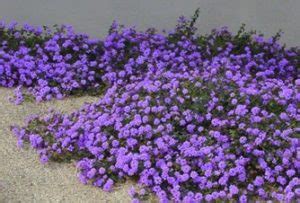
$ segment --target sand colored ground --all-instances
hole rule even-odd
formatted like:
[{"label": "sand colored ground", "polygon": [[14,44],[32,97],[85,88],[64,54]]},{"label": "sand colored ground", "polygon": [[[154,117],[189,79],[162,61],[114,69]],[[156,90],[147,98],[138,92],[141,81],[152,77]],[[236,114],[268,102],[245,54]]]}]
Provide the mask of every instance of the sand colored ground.
[{"label": "sand colored ground", "polygon": [[21,105],[14,105],[8,101],[8,97],[13,96],[13,90],[10,89],[0,88],[0,203],[13,202],[70,202],[74,203],[79,202],[91,203],[96,202],[131,202],[127,192],[131,184],[124,184],[115,188],[114,192],[107,193],[98,188],[81,184],[76,177],[76,170],[73,164],[50,163],[45,165],[40,164],[37,154],[31,149],[18,149],[16,146],[16,139],[12,134],[9,127],[14,124],[22,125],[26,116],[33,114],[47,112],[49,107],[65,112],[69,112],[79,107],[85,102],[95,101],[97,98],[89,97],[71,98],[60,101],[56,101],[46,102],[38,104],[27,102]]}]

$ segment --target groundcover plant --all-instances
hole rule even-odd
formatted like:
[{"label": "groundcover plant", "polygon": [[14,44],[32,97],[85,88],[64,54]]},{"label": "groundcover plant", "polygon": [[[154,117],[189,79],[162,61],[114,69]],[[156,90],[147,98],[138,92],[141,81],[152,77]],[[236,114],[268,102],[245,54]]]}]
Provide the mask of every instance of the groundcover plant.
[{"label": "groundcover plant", "polygon": [[20,92],[24,87],[28,94],[33,95],[37,101],[48,100],[54,97],[60,99],[67,95],[90,93],[100,96],[98,102],[85,105],[80,109],[70,114],[53,113],[28,117],[24,127],[14,126],[12,130],[18,139],[19,147],[28,142],[38,153],[42,162],[76,160],[80,181],[85,184],[92,184],[106,191],[112,191],[113,185],[130,179],[135,180],[140,187],[136,190],[132,189],[130,193],[134,201],[144,200],[153,192],[161,202],[189,202],[237,200],[243,202],[254,200],[277,200],[283,202],[292,202],[300,198],[300,143],[299,126],[300,114],[299,105],[300,101],[298,72],[300,52],[298,48],[286,48],[278,42],[279,34],[267,40],[254,32],[245,32],[243,26],[235,36],[224,28],[216,30],[207,35],[198,35],[194,26],[198,11],[190,21],[181,17],[174,31],[158,33],[154,28],[143,32],[113,24],[105,40],[90,40],[86,35],[76,34],[67,27],[58,28],[55,32],[45,31],[27,26],[21,29],[13,25],[1,27],[0,32],[0,85],[7,87],[18,86],[16,93],[17,104],[22,102],[24,94]]}]

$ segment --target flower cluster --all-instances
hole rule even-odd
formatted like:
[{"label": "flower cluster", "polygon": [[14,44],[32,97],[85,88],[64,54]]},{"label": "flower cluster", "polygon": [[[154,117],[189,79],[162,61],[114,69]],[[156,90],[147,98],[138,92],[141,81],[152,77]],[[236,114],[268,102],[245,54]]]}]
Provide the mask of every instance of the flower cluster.
[{"label": "flower cluster", "polygon": [[[33,95],[36,101],[49,100],[53,98],[61,99],[67,95],[80,94],[86,94],[101,95],[105,88],[109,87],[114,83],[121,85],[143,78],[148,71],[154,72],[161,70],[183,71],[200,68],[205,63],[210,62],[215,56],[226,58],[238,67],[242,67],[254,75],[264,77],[297,79],[297,67],[299,63],[299,48],[286,49],[278,43],[278,35],[265,41],[262,36],[244,32],[243,26],[237,35],[233,35],[226,29],[214,30],[210,35],[198,36],[194,33],[197,28],[188,26],[190,22],[181,17],[179,23],[174,31],[167,34],[160,34],[154,29],[149,29],[144,32],[139,32],[132,28],[125,28],[114,23],[111,27],[109,34],[104,41],[90,39],[86,34],[76,34],[70,26],[56,26],[54,33],[47,27],[42,28],[25,25],[20,28],[14,22],[8,25],[0,24],[0,86],[8,87],[21,86],[27,87],[29,94]],[[19,96],[15,96],[17,101]]]},{"label": "flower cluster", "polygon": [[[298,79],[294,85],[280,80],[269,79],[253,82],[250,74],[241,79],[239,70],[234,70],[234,66],[224,64],[220,61],[214,61],[214,66],[209,64],[201,71],[184,72],[185,74],[166,72],[148,75],[144,80],[128,84],[120,90],[116,84],[95,104],[89,104],[69,115],[55,113],[50,116],[31,118],[25,128],[14,130],[20,142],[27,141],[40,152],[41,160],[73,158],[78,160],[77,165],[80,171],[79,178],[83,183],[91,183],[109,192],[115,182],[131,177],[137,178],[139,184],[151,189],[163,202],[172,199],[176,201],[195,202],[202,200],[210,200],[239,198],[241,202],[246,202],[248,197],[258,196],[263,199],[273,198],[282,201],[290,201],[299,196],[300,152],[299,129],[296,125],[300,117],[298,106],[300,99],[296,88],[300,85]],[[232,71],[233,77],[219,75],[224,72]]]},{"label": "flower cluster", "polygon": [[36,28],[26,25],[21,28],[16,27],[15,22],[7,26],[0,24],[0,85],[6,87],[20,86],[29,87],[28,91],[34,96],[37,101],[48,100],[52,98],[62,99],[65,95],[74,94],[78,92],[96,90],[100,88],[102,84],[98,78],[99,76],[97,69],[97,57],[101,55],[101,43],[97,40],[92,40],[86,35],[74,33],[71,27],[65,26],[60,27],[53,33],[46,27],[44,32],[42,28]]},{"label": "flower cluster", "polygon": [[95,66],[101,82],[108,86],[104,94],[96,103],[86,104],[76,111],[70,114],[51,112],[45,116],[31,116],[24,127],[13,127],[12,130],[17,137],[19,147],[28,142],[38,152],[43,163],[53,160],[57,161],[74,160],[79,171],[78,177],[82,183],[94,185],[110,192],[114,184],[129,179],[136,180],[142,188],[138,193],[131,189],[130,194],[135,200],[145,197],[148,191],[154,192],[161,202],[193,202],[225,200],[233,199],[243,202],[255,199],[284,201],[290,202],[300,198],[300,130],[298,125],[300,120],[300,81],[297,74],[299,66],[299,48],[286,49],[279,44],[276,37],[266,40],[260,36],[243,32],[233,35],[225,29],[216,30],[206,36],[198,36],[194,33],[193,22],[182,18],[175,30],[167,34],[157,34],[152,28],[144,32],[139,32],[132,28],[121,28],[114,24],[103,44]]}]

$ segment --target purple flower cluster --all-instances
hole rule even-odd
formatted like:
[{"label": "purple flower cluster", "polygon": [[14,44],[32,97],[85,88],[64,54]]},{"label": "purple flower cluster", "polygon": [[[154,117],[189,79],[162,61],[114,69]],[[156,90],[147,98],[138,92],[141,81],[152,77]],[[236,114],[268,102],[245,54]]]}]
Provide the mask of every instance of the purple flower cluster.
[{"label": "purple flower cluster", "polygon": [[[7,26],[0,24],[0,86],[8,87],[19,86],[27,87],[30,94],[34,96],[37,101],[48,100],[52,98],[62,99],[66,95],[76,93],[76,91],[83,91],[94,90],[101,86],[101,82],[97,79],[98,75],[96,66],[98,66],[96,58],[101,55],[101,43],[97,40],[92,40],[86,35],[74,33],[71,27],[65,26],[59,27],[55,32],[51,33],[49,29],[45,28],[46,30],[25,25],[21,28],[16,27],[14,22]],[[16,96],[16,103],[20,103],[21,101],[19,96]]]},{"label": "purple flower cluster", "polygon": [[[286,49],[273,38],[266,40],[260,36],[247,34],[232,35],[226,29],[216,30],[209,36],[198,36],[193,33],[194,29],[185,30],[188,22],[182,19],[175,30],[167,34],[157,34],[152,28],[144,32],[139,32],[132,28],[121,28],[114,24],[109,34],[102,44],[101,53],[97,58],[95,66],[101,80],[92,80],[96,83],[100,81],[108,86],[103,96],[95,103],[85,105],[80,109],[70,114],[64,114],[52,112],[44,116],[31,116],[24,127],[13,127],[13,132],[17,136],[20,147],[25,142],[30,144],[39,154],[44,164],[50,160],[63,161],[72,159],[77,161],[78,177],[82,183],[95,185],[106,191],[111,191],[115,183],[130,179],[135,179],[142,188],[138,194],[134,191],[129,192],[136,202],[139,197],[147,196],[147,191],[154,192],[161,202],[197,202],[235,199],[242,203],[254,199],[291,202],[300,198],[300,109],[300,80],[297,75],[299,48]],[[60,88],[64,87],[57,76]],[[76,71],[86,67],[81,64]],[[43,82],[48,82],[47,76]],[[69,70],[64,74],[69,75]]]},{"label": "purple flower cluster", "polygon": [[[155,29],[149,29],[144,32],[139,32],[132,28],[125,28],[114,23],[111,27],[109,34],[104,41],[90,39],[86,34],[76,34],[70,26],[61,26],[52,31],[48,28],[33,27],[26,24],[20,29],[15,22],[8,25],[0,24],[0,86],[8,87],[21,86],[27,87],[29,94],[33,95],[36,101],[49,100],[53,98],[61,99],[67,95],[88,93],[95,95],[101,95],[105,87],[109,87],[114,83],[123,85],[131,81],[142,79],[148,71],[155,72],[159,70],[185,71],[191,69],[196,69],[211,61],[215,56],[229,60],[237,67],[245,69],[258,77],[297,78],[297,72],[299,49],[295,48],[286,49],[278,43],[276,36],[265,41],[261,36],[247,33],[241,34],[243,30],[234,36],[224,28],[213,31],[210,35],[204,36],[191,35],[186,34],[186,30],[195,31],[194,27],[186,27],[188,21],[181,17],[179,23],[174,31],[167,34],[158,34]],[[21,103],[20,97],[16,94],[16,104]],[[225,77],[232,77],[232,73],[228,70]]]},{"label": "purple flower cluster", "polygon": [[[41,156],[42,161],[58,157],[69,157],[78,158],[77,166],[80,171],[79,178],[83,183],[91,183],[109,192],[115,182],[132,177],[137,178],[138,183],[152,190],[162,202],[169,200],[192,202],[237,198],[245,202],[248,197],[258,196],[263,199],[273,198],[282,201],[291,201],[299,196],[300,176],[300,152],[299,129],[296,125],[300,118],[298,106],[300,101],[298,90],[300,80],[290,84],[278,79],[270,79],[253,82],[251,75],[244,74],[244,80],[215,77],[226,70],[234,70],[230,64],[221,66],[221,62],[214,61],[218,66],[206,65],[202,71],[189,71],[184,74],[168,72],[148,75],[143,80],[131,83],[120,89],[117,85],[112,86],[96,104],[88,104],[70,115],[54,114],[43,117],[33,117],[23,129],[14,128],[19,140],[30,142],[32,147],[37,149]],[[242,73],[235,70],[234,75]]]}]

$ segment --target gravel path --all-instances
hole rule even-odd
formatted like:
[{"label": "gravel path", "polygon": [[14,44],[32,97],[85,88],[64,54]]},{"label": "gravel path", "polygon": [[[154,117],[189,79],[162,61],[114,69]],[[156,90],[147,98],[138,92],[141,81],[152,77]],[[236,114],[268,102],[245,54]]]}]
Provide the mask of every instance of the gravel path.
[{"label": "gravel path", "polygon": [[40,164],[37,154],[31,149],[18,149],[16,146],[16,140],[10,131],[9,127],[14,124],[18,124],[22,125],[25,117],[32,114],[47,112],[47,108],[51,107],[57,110],[65,112],[69,112],[81,106],[84,102],[95,101],[96,98],[89,97],[71,98],[60,101],[54,101],[37,104],[27,102],[21,105],[16,106],[8,101],[8,97],[13,95],[13,90],[9,89],[0,88],[0,203],[13,202],[70,202],[74,203],[79,202],[83,202],[87,203],[92,202],[131,202],[127,192],[130,185],[123,185],[115,188],[114,192],[107,193],[98,188],[81,184],[77,179],[76,174],[76,170],[73,164],[50,163],[45,165]]}]

